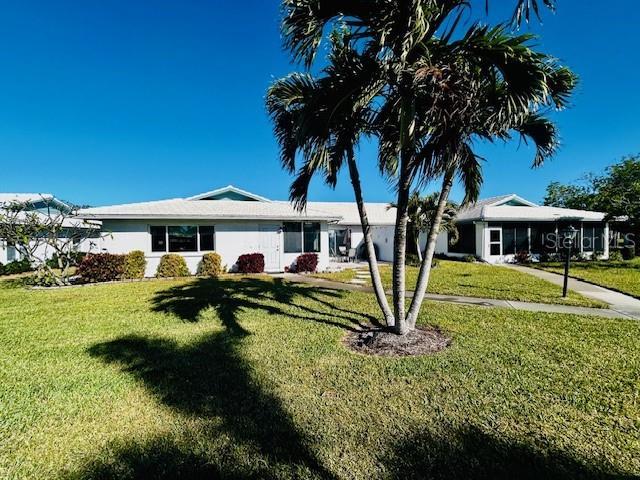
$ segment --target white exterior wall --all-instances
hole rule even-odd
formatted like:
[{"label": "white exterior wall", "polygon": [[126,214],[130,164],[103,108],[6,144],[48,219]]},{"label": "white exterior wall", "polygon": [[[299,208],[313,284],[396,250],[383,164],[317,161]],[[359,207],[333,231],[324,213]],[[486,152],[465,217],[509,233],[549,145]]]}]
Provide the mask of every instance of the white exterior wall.
[{"label": "white exterior wall", "polygon": [[374,244],[378,247],[378,253],[379,257],[378,260],[386,262],[393,262],[393,256],[394,232],[394,226],[374,226],[372,229],[372,236]]},{"label": "white exterior wall", "polygon": [[[262,253],[261,244],[267,236],[278,236],[272,239],[278,246],[280,257],[279,266],[272,271],[282,271],[293,263],[300,253],[287,254],[283,253],[283,233],[276,230],[282,226],[281,222],[259,221],[254,222],[244,221],[217,221],[187,220],[181,221],[105,220],[103,224],[103,233],[107,234],[100,245],[102,251],[111,253],[124,254],[136,250],[144,251],[147,261],[146,276],[151,277],[155,275],[160,259],[166,252],[151,252],[150,226],[194,225],[203,226],[215,225],[215,251],[221,256],[223,265],[231,270],[240,255],[251,253]],[[318,254],[319,260],[318,270],[325,270],[329,264],[328,251],[328,230],[326,222],[320,222],[321,228],[321,250]],[[183,252],[178,254],[183,256],[192,274],[196,273],[200,260],[205,252]],[[267,227],[273,227],[274,232],[260,232],[260,226]]]}]

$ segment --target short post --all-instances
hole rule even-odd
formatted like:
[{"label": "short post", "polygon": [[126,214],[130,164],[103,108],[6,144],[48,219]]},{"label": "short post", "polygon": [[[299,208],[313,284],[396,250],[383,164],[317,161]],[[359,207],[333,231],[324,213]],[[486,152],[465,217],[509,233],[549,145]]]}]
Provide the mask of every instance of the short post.
[{"label": "short post", "polygon": [[573,242],[575,239],[577,234],[577,230],[570,224],[569,227],[562,230],[563,241],[565,245],[566,250],[566,254],[564,276],[563,294],[563,298],[566,298],[568,294],[568,284],[570,264],[571,251]]}]

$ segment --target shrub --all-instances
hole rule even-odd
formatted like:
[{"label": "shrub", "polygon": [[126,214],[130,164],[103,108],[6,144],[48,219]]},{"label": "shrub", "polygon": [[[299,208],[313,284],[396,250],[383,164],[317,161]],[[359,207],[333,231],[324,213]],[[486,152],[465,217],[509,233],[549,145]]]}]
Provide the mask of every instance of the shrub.
[{"label": "shrub", "polygon": [[144,278],[146,267],[146,260],[144,252],[138,250],[128,253],[125,257],[123,278],[128,279],[139,279]]},{"label": "shrub", "polygon": [[185,260],[181,255],[175,254],[166,254],[161,257],[157,270],[156,277],[160,278],[181,277],[191,276]]},{"label": "shrub", "polygon": [[528,251],[522,250],[523,251],[518,251],[515,255],[514,259],[515,263],[520,264],[527,264],[531,263],[532,259],[531,255]]},{"label": "shrub", "polygon": [[0,262],[0,276],[4,275],[5,270],[5,266]]},{"label": "shrub", "polygon": [[243,273],[247,274],[252,273],[260,273],[264,272],[265,263],[264,259],[264,255],[260,253],[254,253],[250,254],[241,255],[238,259],[237,264],[237,269],[239,273]]},{"label": "shrub", "polygon": [[622,250],[622,256],[624,260],[632,260],[636,257],[635,246],[624,246]]},{"label": "shrub", "polygon": [[467,255],[462,258],[463,263],[464,262],[469,263],[474,263],[478,260],[477,259],[474,255]]},{"label": "shrub", "polygon": [[202,276],[211,277],[216,277],[220,275],[223,271],[220,254],[213,252],[204,254],[198,268],[198,275]]},{"label": "shrub", "polygon": [[296,268],[297,272],[302,273],[312,273],[316,271],[318,263],[318,255],[315,253],[305,253],[298,256],[296,260]]},{"label": "shrub", "polygon": [[24,273],[34,271],[30,263],[27,259],[21,259],[23,260],[14,261],[7,263],[4,267],[4,275],[12,275]]},{"label": "shrub", "polygon": [[105,282],[118,280],[122,278],[124,273],[125,255],[120,255],[105,253],[100,254],[90,254],[86,255],[80,264],[77,272],[83,282],[90,283]]},{"label": "shrub", "polygon": [[560,259],[559,255],[557,253],[549,252],[545,252],[541,253],[539,258],[541,263],[554,262],[559,261]]},{"label": "shrub", "polygon": [[619,262],[623,261],[623,257],[621,252],[617,249],[613,250],[611,250],[609,256],[609,261],[614,262]]}]

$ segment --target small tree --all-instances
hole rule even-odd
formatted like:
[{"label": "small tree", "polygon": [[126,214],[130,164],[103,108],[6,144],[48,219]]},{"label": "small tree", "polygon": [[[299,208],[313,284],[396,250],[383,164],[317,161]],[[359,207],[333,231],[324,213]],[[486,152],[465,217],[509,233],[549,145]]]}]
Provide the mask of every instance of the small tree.
[{"label": "small tree", "polygon": [[[21,256],[29,262],[36,270],[36,280],[37,284],[62,286],[69,284],[73,266],[76,264],[80,247],[87,242],[100,237],[100,224],[77,218],[78,207],[62,205],[52,199],[43,197],[37,202],[45,206],[36,210],[32,202],[11,202],[0,205],[0,239],[14,246]],[[46,260],[55,259],[55,265]]]}]

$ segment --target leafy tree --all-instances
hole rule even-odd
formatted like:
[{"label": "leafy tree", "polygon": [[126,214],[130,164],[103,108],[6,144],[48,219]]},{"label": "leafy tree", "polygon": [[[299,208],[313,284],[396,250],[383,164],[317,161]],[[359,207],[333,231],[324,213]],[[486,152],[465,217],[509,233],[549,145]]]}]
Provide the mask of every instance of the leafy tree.
[{"label": "leafy tree", "polygon": [[546,195],[544,199],[544,205],[556,207],[583,210],[590,210],[595,208],[596,194],[592,182],[586,185],[566,185],[559,182],[551,182],[546,189]]},{"label": "leafy tree", "polygon": [[[79,248],[87,242],[100,238],[100,224],[77,218],[77,206],[66,209],[60,209],[58,204],[47,198],[41,198],[45,206],[38,211],[33,209],[33,204],[29,202],[10,202],[0,206],[0,238],[13,245],[23,258],[36,268],[35,282],[42,285],[69,285],[72,271],[78,257]],[[56,260],[54,264],[47,260],[51,258]]]}]

